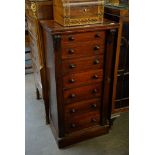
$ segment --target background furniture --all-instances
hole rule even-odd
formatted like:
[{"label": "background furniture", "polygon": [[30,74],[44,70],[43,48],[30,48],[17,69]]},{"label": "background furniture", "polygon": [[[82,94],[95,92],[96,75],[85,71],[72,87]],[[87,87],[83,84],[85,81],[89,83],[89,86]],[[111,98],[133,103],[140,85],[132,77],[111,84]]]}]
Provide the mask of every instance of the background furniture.
[{"label": "background furniture", "polygon": [[120,25],[118,35],[118,40],[117,53],[115,67],[115,71],[113,87],[112,104],[112,117],[113,117],[117,116],[120,112],[127,111],[128,111],[129,103],[129,17],[128,2],[123,0],[121,4],[120,2],[120,6],[106,5],[105,8],[104,17],[114,21],[119,22]]},{"label": "background furniture", "polygon": [[26,15],[28,26],[29,37],[30,41],[31,53],[32,62],[33,66],[34,74],[36,89],[36,93],[37,99],[43,98],[45,106],[46,114],[46,122],[49,123],[49,117],[48,96],[46,93],[46,77],[44,61],[44,53],[41,51],[43,50],[42,43],[41,33],[40,29],[39,20],[48,19],[53,19],[53,1],[49,0],[40,0],[42,1],[36,0],[26,0],[25,8],[26,10]]},{"label": "background furniture", "polygon": [[47,89],[49,97],[50,119],[50,124],[59,147],[67,146],[80,141],[86,139],[104,134],[109,131],[109,124],[111,113],[110,109],[111,103],[112,82],[115,63],[118,24],[112,22],[108,20],[104,19],[103,24],[73,27],[64,27],[51,20],[41,21],[41,23],[43,30],[43,37],[45,58],[45,62],[47,82]]},{"label": "background furniture", "polygon": [[29,37],[28,30],[27,21],[25,17],[25,74],[28,74],[33,72],[32,67],[32,61],[30,53],[31,53],[30,46]]}]

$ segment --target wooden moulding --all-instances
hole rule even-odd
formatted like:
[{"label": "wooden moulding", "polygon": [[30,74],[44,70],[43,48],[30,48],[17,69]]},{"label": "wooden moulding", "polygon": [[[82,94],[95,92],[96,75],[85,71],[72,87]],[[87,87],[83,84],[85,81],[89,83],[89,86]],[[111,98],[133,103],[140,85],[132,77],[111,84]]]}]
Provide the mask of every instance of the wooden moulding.
[{"label": "wooden moulding", "polygon": [[52,120],[50,120],[50,126],[56,142],[59,148],[63,148],[77,143],[94,137],[100,136],[104,134],[107,134],[109,131],[110,127],[109,125],[105,125],[103,126],[97,125],[93,127],[91,127],[75,132],[68,134],[64,137],[59,138],[56,130],[54,127]]}]

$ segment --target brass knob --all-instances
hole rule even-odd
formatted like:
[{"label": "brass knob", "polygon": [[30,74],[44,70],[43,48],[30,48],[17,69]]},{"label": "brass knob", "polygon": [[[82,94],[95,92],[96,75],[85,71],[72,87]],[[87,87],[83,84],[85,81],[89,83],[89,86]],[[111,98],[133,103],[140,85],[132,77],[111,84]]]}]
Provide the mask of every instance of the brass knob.
[{"label": "brass knob", "polygon": [[75,64],[71,64],[68,66],[72,69],[76,67],[76,65]]},{"label": "brass knob", "polygon": [[71,125],[71,128],[75,128],[76,126],[73,122]]},{"label": "brass knob", "polygon": [[69,49],[68,52],[70,54],[74,54],[74,50],[73,49]]},{"label": "brass knob", "polygon": [[74,83],[76,81],[74,79],[70,79],[69,81],[70,83]]},{"label": "brass knob", "polygon": [[82,10],[85,12],[87,12],[87,9]]},{"label": "brass knob", "polygon": [[94,64],[99,64],[99,60],[97,58],[94,62]]},{"label": "brass knob", "polygon": [[74,93],[70,95],[70,98],[75,98],[76,96]]},{"label": "brass knob", "polygon": [[94,123],[98,121],[94,118],[92,118],[91,121],[92,122]]},{"label": "brass knob", "polygon": [[99,91],[97,89],[93,89],[93,93],[95,94]]},{"label": "brass knob", "polygon": [[99,50],[100,48],[97,44],[94,48],[94,50]]},{"label": "brass knob", "polygon": [[98,106],[96,104],[92,104],[91,106],[92,108],[96,108]]},{"label": "brass knob", "polygon": [[75,109],[70,109],[72,110],[69,112],[74,113],[77,111]]},{"label": "brass knob", "polygon": [[93,74],[93,79],[98,79],[98,75],[96,73],[94,76]]},{"label": "brass knob", "polygon": [[68,39],[70,41],[74,41],[75,40],[73,36],[69,36]]}]

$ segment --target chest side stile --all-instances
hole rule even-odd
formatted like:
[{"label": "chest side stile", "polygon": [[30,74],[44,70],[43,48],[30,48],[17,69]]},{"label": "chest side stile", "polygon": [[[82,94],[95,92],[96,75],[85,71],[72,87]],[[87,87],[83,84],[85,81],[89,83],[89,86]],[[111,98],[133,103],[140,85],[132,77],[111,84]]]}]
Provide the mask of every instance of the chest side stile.
[{"label": "chest side stile", "polygon": [[111,105],[110,103],[112,102],[111,99],[112,86],[114,66],[115,60],[116,39],[117,39],[117,30],[115,29],[111,29],[106,31],[106,50],[104,59],[105,63],[104,71],[105,69],[104,75],[105,73],[104,80],[103,95],[101,109],[101,125],[109,124],[110,116],[111,115],[110,108],[111,110]]},{"label": "chest side stile", "polygon": [[64,112],[63,101],[64,103],[63,98],[63,88],[62,71],[62,62],[61,57],[62,53],[60,52],[62,52],[61,45],[61,34],[56,34],[52,35],[54,50],[55,59],[54,57],[55,65],[55,70],[56,86],[57,101],[58,115],[58,121],[59,133],[59,137],[65,136],[64,135]]},{"label": "chest side stile", "polygon": [[64,121],[63,118],[63,98],[62,87],[61,64],[61,50],[60,43],[61,39],[60,35],[53,35],[48,32],[44,31],[43,33],[44,41],[45,57],[46,63],[46,70],[47,82],[46,80],[47,88],[46,86],[48,96],[49,104],[49,111],[50,125],[54,134],[55,138],[64,136],[64,132],[63,125]]}]

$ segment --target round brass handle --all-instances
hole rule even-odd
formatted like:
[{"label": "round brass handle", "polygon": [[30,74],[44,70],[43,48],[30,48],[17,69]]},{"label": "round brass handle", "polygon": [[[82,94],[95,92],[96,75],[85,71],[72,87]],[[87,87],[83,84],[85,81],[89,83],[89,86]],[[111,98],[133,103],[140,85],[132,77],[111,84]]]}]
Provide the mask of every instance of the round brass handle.
[{"label": "round brass handle", "polygon": [[99,91],[97,89],[93,89],[93,93],[95,94]]},{"label": "round brass handle", "polygon": [[75,94],[71,94],[70,97],[71,98],[75,98],[77,96]]},{"label": "round brass handle", "polygon": [[74,50],[73,49],[69,49],[68,52],[70,54],[74,54]]},{"label": "round brass handle", "polygon": [[89,10],[86,8],[82,11],[87,12]]},{"label": "round brass handle", "polygon": [[75,40],[73,36],[69,36],[68,39],[70,41],[74,41]]},{"label": "round brass handle", "polygon": [[70,79],[69,81],[70,83],[74,83],[76,81],[74,79]]},{"label": "round brass handle", "polygon": [[71,125],[71,128],[75,128],[76,126],[73,122]]},{"label": "round brass handle", "polygon": [[94,64],[99,64],[99,60],[97,58],[94,62]]},{"label": "round brass handle", "polygon": [[94,123],[98,121],[94,118],[92,118],[91,121],[92,122]]},{"label": "round brass handle", "polygon": [[74,113],[77,111],[75,109],[70,109],[72,110],[69,112]]},{"label": "round brass handle", "polygon": [[91,106],[92,108],[96,108],[98,106],[96,104],[92,104]]},{"label": "round brass handle", "polygon": [[97,44],[94,48],[94,50],[99,50],[100,48]]},{"label": "round brass handle", "polygon": [[72,69],[76,67],[76,65],[75,64],[71,64],[68,66]]},{"label": "round brass handle", "polygon": [[93,74],[93,79],[98,79],[98,75],[96,73],[94,76]]}]

